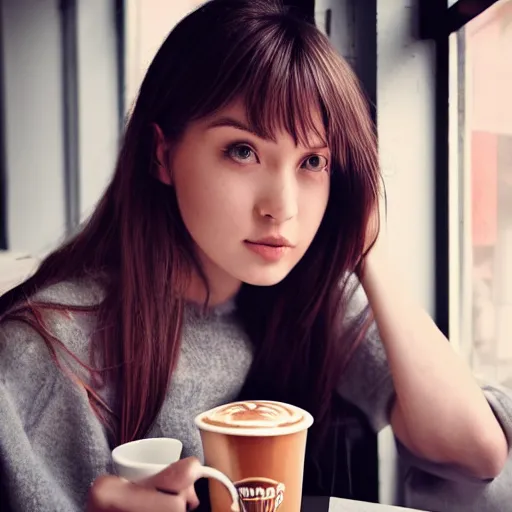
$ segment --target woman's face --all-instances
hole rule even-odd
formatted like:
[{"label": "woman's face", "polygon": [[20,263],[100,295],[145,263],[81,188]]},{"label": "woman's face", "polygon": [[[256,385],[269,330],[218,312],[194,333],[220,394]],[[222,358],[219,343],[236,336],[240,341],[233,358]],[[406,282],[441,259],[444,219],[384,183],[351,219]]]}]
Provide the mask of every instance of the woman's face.
[{"label": "woman's face", "polygon": [[[219,289],[236,292],[242,281],[254,285],[273,285],[284,279],[303,256],[310,245],[320,225],[328,203],[330,180],[330,153],[324,142],[312,134],[307,146],[295,145],[293,138],[286,132],[277,132],[275,141],[262,138],[252,131],[248,125],[243,104],[233,104],[209,117],[190,124],[179,142],[173,149],[170,163],[171,175],[183,221],[196,245],[199,257],[214,293]],[[318,115],[319,133],[324,134],[323,126]]]}]

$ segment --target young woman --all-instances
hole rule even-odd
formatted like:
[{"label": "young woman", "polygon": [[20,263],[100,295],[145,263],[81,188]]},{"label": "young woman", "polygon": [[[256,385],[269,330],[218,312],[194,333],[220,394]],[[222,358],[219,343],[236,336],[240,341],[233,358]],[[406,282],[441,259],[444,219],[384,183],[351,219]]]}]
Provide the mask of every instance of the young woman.
[{"label": "young woman", "polygon": [[[316,418],[310,445],[319,447],[335,394],[360,407],[376,430],[390,422],[403,449],[417,467],[445,477],[448,468],[477,481],[497,476],[507,462],[506,412],[498,390],[489,388],[484,394],[430,318],[408,298],[386,252],[385,236],[378,223],[380,180],[374,128],[353,73],[318,30],[271,0],[212,0],[188,16],[169,35],[150,66],[128,124],[114,177],[84,229],[43,262],[34,276],[1,298],[0,379],[0,455],[4,498],[13,510],[78,511],[88,506],[90,511],[181,511],[197,505],[191,473],[203,453],[193,419],[197,413],[244,396],[287,401],[308,409]],[[171,436],[183,440],[185,459],[143,485],[133,485],[110,475],[110,451],[115,445],[147,436]],[[453,504],[448,501],[462,486],[453,479],[432,493],[417,485],[409,493],[411,504],[427,507],[431,498],[445,504],[435,510],[469,510],[462,491]],[[470,499],[488,501],[492,484],[480,483]]]}]

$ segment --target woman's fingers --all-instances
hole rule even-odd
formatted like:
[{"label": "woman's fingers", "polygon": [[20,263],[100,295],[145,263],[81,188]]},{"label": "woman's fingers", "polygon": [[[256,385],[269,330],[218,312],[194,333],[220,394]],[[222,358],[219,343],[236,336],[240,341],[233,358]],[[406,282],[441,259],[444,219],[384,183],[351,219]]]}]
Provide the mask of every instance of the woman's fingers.
[{"label": "woman's fingers", "polygon": [[105,512],[114,510],[121,512],[183,512],[189,509],[195,509],[200,504],[194,489],[194,483],[198,476],[200,464],[196,458],[188,458],[171,465],[160,473],[138,484],[132,483],[124,479],[109,475],[98,478],[91,487],[88,508],[88,512]]},{"label": "woman's fingers", "polygon": [[156,475],[144,481],[143,485],[161,489],[161,490],[178,493],[192,486],[198,478],[199,472],[201,465],[198,459],[194,457],[189,457],[172,464]]},{"label": "woman's fingers", "polygon": [[124,512],[185,512],[187,505],[185,497],[181,495],[172,495],[164,494],[150,488],[131,483],[123,479],[113,476],[101,477],[95,481],[91,489],[87,511],[90,512],[109,512],[113,511]]},{"label": "woman's fingers", "polygon": [[184,497],[190,509],[196,509],[199,505],[199,500],[195,492],[194,484],[198,477],[201,465],[198,459],[191,457],[179,461],[171,465],[153,477],[145,481],[143,485],[148,485],[156,489],[160,492],[169,494],[178,493]]}]

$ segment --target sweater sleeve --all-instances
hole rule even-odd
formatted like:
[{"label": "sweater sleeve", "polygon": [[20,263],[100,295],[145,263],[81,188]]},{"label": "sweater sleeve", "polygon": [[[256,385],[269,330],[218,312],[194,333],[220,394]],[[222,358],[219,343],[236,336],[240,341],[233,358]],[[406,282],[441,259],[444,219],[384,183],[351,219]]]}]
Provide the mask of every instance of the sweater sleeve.
[{"label": "sweater sleeve", "polygon": [[406,504],[411,507],[442,512],[501,512],[512,508],[512,440],[512,392],[504,387],[485,385],[483,391],[493,411],[505,432],[509,445],[509,454],[505,467],[499,476],[492,480],[484,481],[469,477],[457,467],[432,463],[423,460],[415,456],[410,452],[398,441],[398,449],[405,466],[405,487],[404,492]]},{"label": "sweater sleeve", "polygon": [[41,337],[29,326],[21,322],[5,322],[0,327],[0,467],[2,483],[3,503],[7,505],[7,510],[76,512],[84,510],[89,486],[95,478],[109,469],[110,451],[103,429],[90,407],[86,393],[76,385],[57,367]]},{"label": "sweater sleeve", "polygon": [[[340,396],[357,407],[365,414],[376,433],[389,424],[391,408],[395,397],[393,382],[386,356],[376,324],[374,322],[366,332],[366,336],[359,344],[344,370],[339,382],[337,389]],[[347,290],[351,295],[351,299],[348,305],[345,321],[347,325],[353,322],[358,322],[361,314],[368,304],[367,299],[362,287],[353,275],[349,280]]]}]

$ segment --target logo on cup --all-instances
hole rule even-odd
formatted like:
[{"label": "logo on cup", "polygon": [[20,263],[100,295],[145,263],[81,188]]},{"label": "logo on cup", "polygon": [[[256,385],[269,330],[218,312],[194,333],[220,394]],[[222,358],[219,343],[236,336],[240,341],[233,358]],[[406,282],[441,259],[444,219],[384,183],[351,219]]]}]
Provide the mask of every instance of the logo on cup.
[{"label": "logo on cup", "polygon": [[275,512],[282,503],[284,499],[285,485],[274,480],[265,478],[247,478],[234,483],[246,512]]}]

